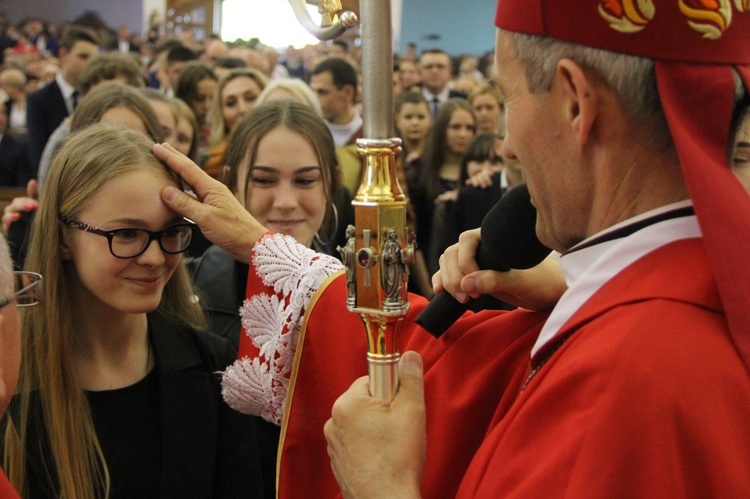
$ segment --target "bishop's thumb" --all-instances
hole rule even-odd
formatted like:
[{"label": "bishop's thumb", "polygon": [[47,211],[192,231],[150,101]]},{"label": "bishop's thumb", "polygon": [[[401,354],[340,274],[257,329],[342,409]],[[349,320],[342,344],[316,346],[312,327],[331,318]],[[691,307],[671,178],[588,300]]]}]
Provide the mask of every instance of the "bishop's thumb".
[{"label": "bishop's thumb", "polygon": [[409,351],[404,353],[399,362],[399,392],[410,397],[414,397],[423,398],[423,364],[421,356],[417,353],[413,351]]}]

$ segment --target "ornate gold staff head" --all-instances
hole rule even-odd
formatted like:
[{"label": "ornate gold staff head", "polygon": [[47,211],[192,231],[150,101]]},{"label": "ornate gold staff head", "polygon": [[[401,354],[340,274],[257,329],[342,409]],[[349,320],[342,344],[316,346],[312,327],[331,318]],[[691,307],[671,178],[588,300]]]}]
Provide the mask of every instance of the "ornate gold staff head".
[{"label": "ornate gold staff head", "polygon": [[[401,140],[393,136],[392,72],[393,68],[390,0],[368,0],[360,3],[362,22],[363,138],[357,140],[356,146],[363,163],[362,183],[354,199],[355,225],[347,230],[347,244],[339,249],[347,269],[348,309],[359,314],[364,323],[368,339],[368,357],[371,395],[389,401],[394,397],[398,387],[397,364],[400,356],[397,344],[397,333],[409,308],[407,293],[408,265],[412,262],[414,246],[406,224],[406,200],[396,176],[396,158],[401,149]],[[300,22],[315,36],[321,39],[340,35],[347,25],[350,12],[341,12],[341,0],[307,1],[317,6],[325,21],[333,24],[324,28],[314,27],[302,0],[290,0]]]}]

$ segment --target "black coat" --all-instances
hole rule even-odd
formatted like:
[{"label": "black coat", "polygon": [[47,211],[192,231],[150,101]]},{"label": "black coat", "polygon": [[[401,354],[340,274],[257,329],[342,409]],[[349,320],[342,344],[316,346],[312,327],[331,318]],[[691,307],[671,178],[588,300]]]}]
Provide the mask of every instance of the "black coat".
[{"label": "black coat", "polygon": [[25,187],[28,177],[28,149],[26,137],[15,137],[5,133],[0,141],[0,186],[7,187]]},{"label": "black coat", "polygon": [[462,186],[456,201],[446,222],[445,238],[443,244],[445,248],[456,243],[460,234],[465,231],[481,227],[484,217],[499,200],[505,192],[501,187],[501,173],[496,173],[492,178],[492,185],[486,188],[482,188],[470,186]]},{"label": "black coat", "polygon": [[230,341],[234,348],[238,350],[241,325],[240,309],[245,299],[245,293],[249,269],[248,265],[236,261],[229,253],[217,246],[212,245],[199,258],[188,260],[188,267],[202,307],[206,313],[209,321],[207,330]]},{"label": "black coat", "polygon": [[[188,260],[188,267],[202,307],[208,318],[207,331],[227,339],[237,351],[242,327],[239,311],[244,301],[249,269],[248,265],[234,260],[232,256],[220,247],[212,245],[200,257]],[[263,473],[265,486],[264,495],[270,498],[275,496],[276,459],[280,435],[280,427],[256,417],[258,424],[258,442]]]},{"label": "black coat", "polygon": [[[236,358],[236,352],[227,341],[209,333],[196,331],[176,323],[157,313],[151,313],[148,317],[149,336],[154,353],[158,387],[161,449],[161,498],[264,498],[264,482],[271,486],[265,497],[273,496],[274,476],[262,477],[260,451],[258,441],[259,418],[242,414],[230,408],[222,399],[219,373]],[[44,479],[43,468],[45,462],[52,466],[48,441],[42,452],[29,454],[31,494],[27,497],[56,497],[49,487],[56,488],[57,478]],[[33,413],[41,414],[41,408]]]},{"label": "black coat", "polygon": [[69,114],[66,103],[59,86],[55,80],[49,84],[30,94],[27,101],[27,121],[29,144],[29,160],[30,174],[35,177],[45,145],[52,133]]}]

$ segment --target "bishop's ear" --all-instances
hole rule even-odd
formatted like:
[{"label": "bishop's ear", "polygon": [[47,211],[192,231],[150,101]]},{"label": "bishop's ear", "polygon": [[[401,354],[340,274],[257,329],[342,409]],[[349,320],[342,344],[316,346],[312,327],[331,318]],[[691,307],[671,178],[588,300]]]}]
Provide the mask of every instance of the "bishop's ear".
[{"label": "bishop's ear", "polygon": [[564,99],[565,114],[571,126],[577,135],[580,143],[582,144],[587,142],[598,111],[599,97],[596,86],[592,82],[590,74],[586,73],[577,63],[570,59],[561,59],[558,63],[556,75],[559,79]]}]

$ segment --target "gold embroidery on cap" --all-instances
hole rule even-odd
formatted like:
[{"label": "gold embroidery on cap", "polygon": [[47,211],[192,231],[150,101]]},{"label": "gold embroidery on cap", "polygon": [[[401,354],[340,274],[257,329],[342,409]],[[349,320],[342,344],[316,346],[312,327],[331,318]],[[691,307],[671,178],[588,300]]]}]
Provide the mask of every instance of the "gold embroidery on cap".
[{"label": "gold embroidery on cap", "polygon": [[655,8],[652,0],[601,0],[598,9],[600,14],[610,25],[615,30],[625,33],[635,33],[642,30],[654,16]]},{"label": "gold embroidery on cap", "polygon": [[[728,28],[731,23],[732,17],[732,9],[730,0],[679,0],[678,4],[680,10],[688,19],[688,24],[695,30],[703,34],[703,38],[708,39],[715,40],[721,37],[724,31]],[[739,10],[744,10],[738,5],[742,3],[747,4],[747,0],[734,0]]]},{"label": "gold embroidery on cap", "polygon": [[734,0],[735,5],[737,10],[740,12],[744,12],[750,10],[750,0]]}]

